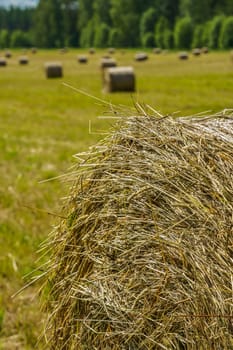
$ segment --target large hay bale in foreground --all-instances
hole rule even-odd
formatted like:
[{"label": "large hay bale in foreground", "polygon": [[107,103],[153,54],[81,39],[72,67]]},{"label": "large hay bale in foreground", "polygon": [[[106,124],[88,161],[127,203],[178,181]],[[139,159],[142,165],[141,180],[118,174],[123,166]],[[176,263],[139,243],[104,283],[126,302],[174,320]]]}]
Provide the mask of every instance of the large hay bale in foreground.
[{"label": "large hay bale in foreground", "polygon": [[133,67],[112,67],[114,68],[109,68],[105,70],[104,75],[104,91],[107,92],[127,91],[134,92],[135,90],[135,75]]},{"label": "large hay bale in foreground", "polygon": [[45,66],[45,71],[47,79],[48,78],[59,78],[63,76],[63,70],[62,63],[60,62],[46,62],[44,68]]},{"label": "large hay bale in foreground", "polygon": [[108,138],[85,154],[78,154],[79,165],[68,178],[73,184],[66,208],[61,215],[65,217],[52,235],[50,241],[51,257],[47,274],[48,283],[46,293],[50,315],[48,322],[48,348],[53,349],[153,350],[162,349],[213,350],[232,350],[232,325],[233,305],[232,301],[233,229],[232,215],[233,211],[233,114],[225,112],[202,119],[175,119],[171,117],[157,117],[148,115],[127,117],[116,111],[114,117],[119,116],[119,125]]}]

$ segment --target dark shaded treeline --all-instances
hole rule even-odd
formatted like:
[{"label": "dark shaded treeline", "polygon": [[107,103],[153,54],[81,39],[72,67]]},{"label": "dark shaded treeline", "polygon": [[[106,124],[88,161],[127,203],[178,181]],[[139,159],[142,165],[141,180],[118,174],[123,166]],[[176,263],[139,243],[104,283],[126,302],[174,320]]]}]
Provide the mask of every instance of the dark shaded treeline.
[{"label": "dark shaded treeline", "polygon": [[102,47],[112,46],[117,47],[150,47],[157,46],[163,48],[187,48],[207,45],[213,48],[228,48],[233,46],[233,0],[110,0],[40,0],[36,8],[27,8],[23,9],[11,7],[9,9],[0,8],[0,47],[17,46],[15,47],[35,45],[39,47],[55,47],[72,46],[91,47],[89,46]]}]

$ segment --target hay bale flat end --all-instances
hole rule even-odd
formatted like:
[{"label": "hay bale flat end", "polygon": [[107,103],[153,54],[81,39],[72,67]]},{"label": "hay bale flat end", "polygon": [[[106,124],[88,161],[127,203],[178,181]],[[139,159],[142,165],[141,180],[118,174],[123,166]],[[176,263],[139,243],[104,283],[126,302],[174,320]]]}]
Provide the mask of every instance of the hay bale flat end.
[{"label": "hay bale flat end", "polygon": [[48,78],[61,78],[63,75],[63,67],[61,62],[46,62],[44,66],[47,79]]},{"label": "hay bale flat end", "polygon": [[105,70],[104,75],[104,91],[107,92],[128,91],[134,92],[135,90],[135,76],[134,69],[131,67],[113,67]]}]

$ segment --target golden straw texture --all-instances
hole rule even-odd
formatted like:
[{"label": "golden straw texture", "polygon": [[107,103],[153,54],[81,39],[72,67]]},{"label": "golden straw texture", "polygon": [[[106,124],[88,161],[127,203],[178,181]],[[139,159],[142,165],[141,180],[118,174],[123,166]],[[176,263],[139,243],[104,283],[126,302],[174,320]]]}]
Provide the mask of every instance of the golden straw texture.
[{"label": "golden straw texture", "polygon": [[110,135],[99,144],[85,153],[77,155],[78,165],[68,177],[72,187],[63,213],[66,217],[53,232],[45,249],[51,249],[51,257],[48,266],[46,283],[48,320],[46,335],[49,349],[104,350],[155,350],[159,349],[216,350],[233,350],[233,135],[233,113],[227,110],[212,116],[197,118],[177,118],[152,115],[148,111],[142,111],[142,116],[119,116],[119,122]]}]

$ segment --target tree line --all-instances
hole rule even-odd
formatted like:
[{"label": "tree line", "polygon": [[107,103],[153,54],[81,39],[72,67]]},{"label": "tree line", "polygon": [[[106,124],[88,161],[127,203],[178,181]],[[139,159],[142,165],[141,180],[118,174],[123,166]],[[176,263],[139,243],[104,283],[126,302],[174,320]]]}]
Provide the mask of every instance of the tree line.
[{"label": "tree line", "polygon": [[189,49],[193,47],[207,46],[213,49],[225,49],[233,47],[233,0],[227,0],[105,0],[40,0],[36,8],[0,8],[0,47],[25,47],[34,46],[47,48],[72,47],[159,47],[165,49]]}]

